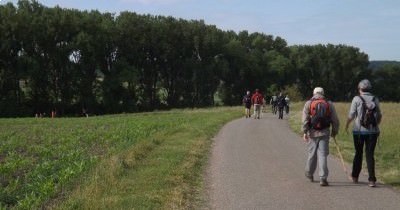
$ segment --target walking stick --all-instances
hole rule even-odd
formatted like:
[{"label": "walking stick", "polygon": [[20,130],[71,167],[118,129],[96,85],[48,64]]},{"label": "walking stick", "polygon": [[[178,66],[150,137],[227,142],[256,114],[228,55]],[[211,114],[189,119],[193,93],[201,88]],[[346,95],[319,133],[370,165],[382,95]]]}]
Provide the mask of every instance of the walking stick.
[{"label": "walking stick", "polygon": [[342,164],[343,169],[347,177],[351,182],[352,180],[352,179],[348,174],[347,169],[345,165],[343,157],[341,152],[340,147],[337,142],[335,137],[333,137],[334,142],[338,153]]}]

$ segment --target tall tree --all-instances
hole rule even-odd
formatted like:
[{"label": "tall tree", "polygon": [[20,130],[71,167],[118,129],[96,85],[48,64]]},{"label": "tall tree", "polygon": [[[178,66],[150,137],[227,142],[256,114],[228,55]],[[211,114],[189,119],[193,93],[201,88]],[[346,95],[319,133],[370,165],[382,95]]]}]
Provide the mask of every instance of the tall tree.
[{"label": "tall tree", "polygon": [[19,85],[19,81],[22,75],[20,65],[22,53],[22,47],[18,35],[19,28],[18,23],[18,17],[16,8],[10,3],[0,7],[0,58],[0,109],[5,111],[1,112],[1,116],[13,116],[18,115],[21,103],[21,90]]}]

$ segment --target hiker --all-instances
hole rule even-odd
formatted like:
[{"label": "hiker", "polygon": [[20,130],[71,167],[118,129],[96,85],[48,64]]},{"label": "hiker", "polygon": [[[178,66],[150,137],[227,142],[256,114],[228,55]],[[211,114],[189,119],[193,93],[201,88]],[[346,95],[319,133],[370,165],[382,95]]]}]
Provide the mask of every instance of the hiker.
[{"label": "hiker", "polygon": [[251,93],[252,92],[248,91],[247,91],[245,96],[244,94],[242,101],[245,107],[245,116],[246,118],[250,118],[251,117],[251,113],[250,111],[252,103],[251,100]]},{"label": "hiker", "polygon": [[346,132],[348,132],[348,126],[354,119],[353,128],[353,138],[355,150],[355,155],[353,161],[352,175],[352,180],[354,183],[358,183],[358,178],[362,168],[363,148],[365,143],[365,153],[369,177],[368,178],[370,188],[376,186],[375,165],[374,152],[377,142],[378,137],[380,133],[379,126],[382,116],[378,98],[371,94],[372,86],[369,80],[365,79],[359,82],[358,87],[359,95],[354,97],[352,101],[346,124]]},{"label": "hiker", "polygon": [[285,97],[284,97],[282,93],[280,93],[277,100],[278,113],[279,113],[278,117],[279,119],[283,119],[283,111],[286,105]]},{"label": "hiker", "polygon": [[286,95],[285,99],[286,107],[285,105],[285,110],[286,114],[289,114],[289,106],[290,100],[288,96],[289,95]]},{"label": "hiker", "polygon": [[[332,102],[328,101],[324,96],[324,90],[320,87],[316,87],[313,92],[313,97],[305,103],[303,111],[302,120],[303,139],[307,145],[308,156],[305,169],[305,175],[312,183],[314,180],[313,175],[316,169],[317,163],[318,161],[320,182],[320,186],[328,186],[327,178],[329,173],[327,163],[327,157],[329,153],[329,135],[335,137],[338,132],[339,126],[339,120]],[[330,129],[330,125],[332,125],[331,131]]]},{"label": "hiker", "polygon": [[270,100],[270,104],[272,109],[272,113],[275,114],[276,114],[277,110],[277,96],[275,95],[273,95]]},{"label": "hiker", "polygon": [[262,94],[260,93],[259,89],[256,89],[254,94],[253,94],[251,99],[252,103],[254,106],[254,119],[260,119],[261,110],[261,106],[263,105],[264,98]]}]

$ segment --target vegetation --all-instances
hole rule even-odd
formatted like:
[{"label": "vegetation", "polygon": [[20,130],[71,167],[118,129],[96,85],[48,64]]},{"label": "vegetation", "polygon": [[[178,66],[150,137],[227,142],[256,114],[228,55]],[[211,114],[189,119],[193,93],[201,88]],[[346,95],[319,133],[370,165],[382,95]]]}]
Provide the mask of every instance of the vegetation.
[{"label": "vegetation", "polygon": [[400,99],[400,86],[398,78],[400,77],[400,64],[387,64],[382,66],[379,70],[380,71],[375,71],[373,75],[375,83],[374,90],[375,94],[376,93],[380,100],[387,101],[398,102]]},{"label": "vegetation", "polygon": [[386,61],[380,60],[382,61],[371,61],[369,65],[369,68],[373,70],[371,71],[376,71],[381,69],[382,66],[387,65],[400,65],[400,61]]},{"label": "vegetation", "polygon": [[[9,3],[0,6],[0,117],[32,116],[36,113],[48,113],[55,110],[61,116],[76,115],[86,111],[92,114],[102,114],[150,111],[165,109],[203,107],[218,105],[238,105],[245,91],[259,88],[267,95],[282,91],[288,92],[292,99],[301,100],[307,98],[315,86],[322,86],[333,101],[347,101],[351,98],[360,79],[370,78],[376,94],[384,101],[400,101],[399,77],[400,65],[396,62],[369,67],[368,55],[351,46],[339,45],[288,46],[283,38],[260,33],[224,31],[200,21],[123,12],[118,15],[93,11],[45,7],[36,1],[20,0],[17,5]],[[206,160],[210,139],[224,123],[239,116],[241,112],[234,108],[220,108],[119,115],[85,118],[38,118],[0,119],[0,208],[29,209],[52,208],[75,209],[97,208],[101,206],[169,209],[180,208],[190,208],[197,193],[192,186],[202,186],[201,174]],[[399,117],[397,103],[382,103],[384,117],[380,142],[376,153],[378,177],[387,183],[398,187],[400,150],[395,141],[399,135],[396,121]],[[351,135],[344,133],[342,128],[338,137],[346,160],[350,161],[353,153]],[[298,130],[300,103],[294,103],[290,121],[294,129]],[[336,103],[343,127],[349,105],[345,103]]]},{"label": "vegetation", "polygon": [[[376,174],[379,180],[387,184],[400,188],[400,184],[399,180],[400,176],[400,165],[398,164],[400,161],[400,144],[398,144],[398,138],[400,135],[400,131],[398,128],[398,120],[400,116],[400,113],[397,108],[400,108],[400,104],[396,103],[381,103],[381,109],[383,113],[383,119],[380,126],[381,134],[378,140],[378,145],[375,152],[376,166]],[[354,155],[354,149],[353,138],[351,132],[351,126],[348,133],[345,132],[344,128],[346,121],[348,112],[350,107],[350,103],[334,103],[337,112],[340,120],[341,126],[337,137],[337,141],[341,148],[344,159],[351,165]],[[304,103],[299,102],[293,104],[291,116],[289,121],[291,126],[294,131],[301,133],[301,114]],[[334,144],[332,142],[330,152],[336,155],[336,149]],[[365,169],[364,173],[367,173],[365,160],[363,169]]]},{"label": "vegetation", "polygon": [[[222,125],[228,121],[242,115],[241,108],[234,108],[219,108],[133,114],[128,114],[86,118],[38,118],[0,119],[0,185],[0,208],[21,209],[37,209],[41,208],[60,209],[80,209],[108,207],[156,208],[160,209],[193,208],[199,196],[199,190],[203,188],[202,176],[212,138]],[[380,180],[394,186],[399,186],[400,169],[398,165],[400,148],[396,142],[399,135],[396,122],[400,114],[396,111],[399,105],[395,103],[381,103],[384,119],[381,126],[382,132],[376,152],[377,175]],[[342,155],[350,163],[354,152],[351,134],[346,133],[343,129],[349,105],[348,103],[335,103],[342,126],[337,138],[342,150]],[[293,130],[300,132],[300,123],[302,102],[292,103],[290,122]],[[332,144],[331,152],[335,154],[336,150]]]},{"label": "vegetation", "polygon": [[[242,115],[241,109],[235,108],[224,108],[185,110],[162,112],[82,118],[36,119],[32,118],[10,119],[0,119],[0,209],[36,209],[51,208],[74,209],[97,209],[107,207],[131,209],[161,209],[185,208],[194,204],[198,195],[196,190],[202,187],[202,176],[212,138],[223,124]],[[66,205],[59,204],[67,198]]]},{"label": "vegetation", "polygon": [[372,71],[368,67],[368,55],[351,46],[329,44],[289,46],[283,38],[261,33],[223,31],[212,25],[206,25],[204,21],[176,19],[172,17],[141,15],[126,11],[118,14],[104,13],[97,11],[82,11],[57,7],[51,8],[46,7],[33,0],[20,0],[16,6],[10,3],[0,6],[0,93],[0,117],[31,116],[37,113],[56,111],[58,115],[65,116],[77,115],[85,110],[91,114],[99,114],[147,111],[187,107],[204,107],[216,105],[215,96],[224,105],[238,105],[245,91],[258,88],[268,95],[275,94],[279,91],[293,92],[304,100],[315,86],[323,85],[334,100],[347,100],[354,92],[354,88],[360,79],[369,78],[380,88],[380,94],[389,91],[397,97],[383,99],[398,101],[400,97],[394,90],[400,86],[395,82],[383,85],[387,77],[395,76],[396,70],[387,70],[371,78]]}]

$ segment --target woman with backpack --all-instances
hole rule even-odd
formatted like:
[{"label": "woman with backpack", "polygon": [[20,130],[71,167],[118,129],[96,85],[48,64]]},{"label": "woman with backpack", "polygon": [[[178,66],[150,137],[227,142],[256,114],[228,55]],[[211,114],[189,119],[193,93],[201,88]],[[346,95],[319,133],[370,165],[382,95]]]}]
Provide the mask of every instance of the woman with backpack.
[{"label": "woman with backpack", "polygon": [[348,132],[349,125],[354,119],[353,128],[353,138],[355,150],[355,155],[353,160],[352,179],[354,183],[358,183],[358,179],[362,167],[363,149],[365,143],[365,153],[369,177],[368,178],[370,188],[376,186],[375,166],[374,151],[377,143],[377,139],[380,133],[379,126],[382,116],[379,104],[379,100],[369,92],[372,90],[372,86],[369,80],[365,79],[359,82],[358,87],[359,95],[354,97],[352,101],[346,125],[346,131]]}]

